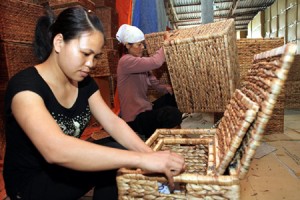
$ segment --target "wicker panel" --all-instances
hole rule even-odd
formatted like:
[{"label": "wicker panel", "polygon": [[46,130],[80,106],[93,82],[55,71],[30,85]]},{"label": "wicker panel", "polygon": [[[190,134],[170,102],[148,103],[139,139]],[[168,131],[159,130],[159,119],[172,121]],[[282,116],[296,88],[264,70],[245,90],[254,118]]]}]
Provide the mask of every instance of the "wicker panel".
[{"label": "wicker panel", "polygon": [[258,146],[259,146],[267,125],[273,113],[278,98],[286,80],[290,68],[293,62],[294,56],[296,52],[296,45],[292,44],[281,47],[259,54],[255,56],[252,68],[249,70],[241,89],[247,96],[260,105],[260,109],[257,118],[248,131],[236,155],[232,164],[237,171],[240,178],[244,178],[249,169],[250,163]]},{"label": "wicker panel", "polygon": [[241,92],[240,90],[236,89],[229,103],[226,107],[224,114],[217,129],[215,137],[216,156],[215,161],[217,172],[219,175],[223,174],[232,160],[237,149],[240,145],[242,141],[244,136],[248,130],[251,124],[255,119],[259,108],[258,104],[249,99],[246,95]]},{"label": "wicker panel", "polygon": [[294,109],[299,109],[300,107],[300,80],[298,81],[287,81],[286,84],[286,88],[288,88],[288,90],[286,90],[285,108]]},{"label": "wicker panel", "polygon": [[[251,69],[253,61],[254,55],[257,54],[276,48],[281,46],[284,45],[284,39],[282,38],[271,38],[269,39],[241,39],[237,40],[238,53],[240,68],[240,72],[241,84],[245,81],[245,77],[249,69]],[[273,117],[272,118],[269,122],[266,131],[266,133],[283,133],[284,129],[284,123],[283,116],[284,114],[285,96],[284,91],[283,90],[278,98],[278,100],[275,109],[282,109],[281,112],[277,112],[278,116],[277,118]]]},{"label": "wicker panel", "polygon": [[166,33],[166,31],[162,32],[161,32],[145,34],[145,38],[146,48],[147,52],[150,56],[154,54],[157,50],[163,46],[164,40],[164,36]]},{"label": "wicker panel", "polygon": [[63,9],[68,7],[75,6],[79,5],[87,9],[94,11],[95,9],[95,3],[91,0],[39,0],[39,4],[44,5],[44,4],[48,4],[51,8],[56,10],[57,9]]},{"label": "wicker panel", "polygon": [[8,0],[6,1],[0,1],[0,8],[1,12],[0,17],[0,38],[2,41],[6,41],[23,42],[32,43],[34,37],[34,33],[36,22],[39,16],[43,15],[44,10],[42,6],[21,1],[13,0]]},{"label": "wicker panel", "polygon": [[97,7],[95,10],[96,15],[99,17],[103,25],[105,33],[105,36],[108,38],[112,37],[116,37],[116,35],[118,28],[118,15],[115,9],[110,7]]},{"label": "wicker panel", "polygon": [[21,70],[29,66],[33,66],[33,65],[38,63],[38,62],[34,55],[32,46],[31,44],[27,44],[11,42],[0,42],[0,76],[1,80],[5,80],[6,81],[12,77],[15,74]]},{"label": "wicker panel", "polygon": [[116,0],[93,0],[93,3],[94,1],[96,7],[108,7],[115,8],[116,6]]},{"label": "wicker panel", "polygon": [[98,60],[96,65],[93,69],[90,74],[92,77],[96,77],[105,76],[115,75],[116,73],[118,63],[119,55],[117,50],[107,49],[103,49],[103,53],[99,59]]},{"label": "wicker panel", "polygon": [[238,55],[240,70],[240,79],[242,83],[248,71],[252,66],[253,58],[255,54],[258,54],[281,46],[284,45],[284,39],[282,38],[258,39],[260,38],[254,39],[248,39],[242,38],[238,40],[237,41]]},{"label": "wicker panel", "polygon": [[285,108],[294,109],[299,109],[300,107],[300,55],[296,55],[295,60],[292,65],[289,73],[288,78],[286,82],[285,93]]},{"label": "wicker panel", "polygon": [[238,61],[236,45],[236,37],[234,23],[233,19],[197,26],[193,28],[176,30],[171,38],[169,42],[164,42],[164,48],[172,85],[178,106],[180,111],[189,113],[194,112],[224,112],[225,108],[229,101],[234,91],[238,86],[239,76]]},{"label": "wicker panel", "polygon": [[110,37],[111,38],[106,38],[105,43],[103,49],[112,49],[117,50],[119,48],[118,45],[118,40],[116,38]]}]

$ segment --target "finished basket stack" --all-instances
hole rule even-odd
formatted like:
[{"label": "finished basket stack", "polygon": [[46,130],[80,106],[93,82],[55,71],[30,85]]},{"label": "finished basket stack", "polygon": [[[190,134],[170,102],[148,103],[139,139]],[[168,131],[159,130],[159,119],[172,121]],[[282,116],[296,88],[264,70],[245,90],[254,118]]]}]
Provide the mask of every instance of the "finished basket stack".
[{"label": "finished basket stack", "polygon": [[240,199],[240,179],[244,178],[248,170],[255,152],[261,141],[266,126],[271,116],[278,97],[283,87],[296,52],[296,44],[290,44],[259,54],[254,57],[253,67],[249,71],[246,77],[246,82],[242,85],[241,89],[236,89],[225,109],[224,115],[216,129],[158,129],[146,142],[154,151],[168,149],[176,152],[184,156],[187,164],[187,170],[182,174],[174,177],[176,188],[172,193],[158,191],[160,184],[166,183],[167,179],[162,175],[154,174],[150,175],[134,169],[119,169],[117,179],[119,195],[119,199],[233,199]]}]

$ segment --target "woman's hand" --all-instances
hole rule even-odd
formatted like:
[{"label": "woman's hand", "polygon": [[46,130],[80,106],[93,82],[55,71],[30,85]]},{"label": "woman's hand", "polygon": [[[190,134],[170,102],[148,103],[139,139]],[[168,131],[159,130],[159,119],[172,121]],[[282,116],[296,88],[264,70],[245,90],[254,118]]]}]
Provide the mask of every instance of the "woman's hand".
[{"label": "woman's hand", "polygon": [[168,180],[170,188],[173,189],[174,187],[174,181],[173,177],[178,175],[185,171],[185,163],[184,158],[180,155],[170,151],[159,151],[157,152],[147,153],[142,156],[141,164],[140,168],[145,171],[151,173],[161,173],[165,174]]},{"label": "woman's hand", "polygon": [[172,35],[173,37],[173,32],[171,31],[166,31],[164,35],[164,39],[165,41],[169,41],[171,37]]}]

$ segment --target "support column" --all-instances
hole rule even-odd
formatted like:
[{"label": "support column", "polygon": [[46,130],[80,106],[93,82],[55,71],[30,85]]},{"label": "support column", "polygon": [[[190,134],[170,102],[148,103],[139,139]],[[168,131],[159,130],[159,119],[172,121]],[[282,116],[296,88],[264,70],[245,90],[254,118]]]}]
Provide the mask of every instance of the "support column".
[{"label": "support column", "polygon": [[214,15],[213,4],[213,0],[201,0],[201,18],[202,24],[210,23],[214,21]]}]

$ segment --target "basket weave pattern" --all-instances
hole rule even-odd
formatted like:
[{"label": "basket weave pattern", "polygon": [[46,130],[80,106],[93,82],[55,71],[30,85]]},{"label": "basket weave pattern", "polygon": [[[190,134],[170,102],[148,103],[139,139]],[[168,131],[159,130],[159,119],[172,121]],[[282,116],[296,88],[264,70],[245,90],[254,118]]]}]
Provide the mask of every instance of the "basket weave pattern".
[{"label": "basket weave pattern", "polygon": [[118,62],[119,55],[117,50],[109,49],[103,49],[103,53],[97,61],[96,65],[95,66],[90,73],[91,76],[94,77],[101,77],[105,76],[116,75],[116,73]]},{"label": "basket weave pattern", "polygon": [[14,0],[10,0],[6,1],[0,1],[0,8],[1,12],[0,23],[0,39],[3,41],[32,43],[34,37],[34,33],[36,22],[39,16],[43,15],[43,7],[38,5]]},{"label": "basket weave pattern", "polygon": [[95,3],[91,0],[50,0],[44,1],[46,0],[40,0],[40,4],[48,3],[49,5],[52,9],[65,8],[67,7],[80,5],[86,8],[87,9],[94,11],[95,9]]},{"label": "basket weave pattern", "polygon": [[6,81],[9,79],[18,72],[23,69],[29,66],[33,66],[33,65],[38,63],[38,61],[34,56],[33,48],[31,44],[22,43],[8,42],[0,42],[0,50],[1,48],[0,55],[0,73],[1,71],[0,76],[1,80],[5,80]]},{"label": "basket weave pattern", "polygon": [[[157,175],[147,175],[138,170],[134,170],[120,169],[117,178],[119,193],[119,199],[239,199],[239,178],[243,178],[247,172],[255,152],[260,143],[264,129],[271,115],[278,96],[281,92],[296,51],[296,46],[292,45],[288,45],[257,55],[253,66],[247,75],[245,84],[243,84],[240,90],[236,89],[226,109],[219,125],[216,129],[172,129],[168,130],[164,129],[158,129],[145,143],[155,150],[160,150],[165,148],[176,149],[177,154],[183,152],[185,159],[190,154],[182,150],[178,150],[179,147],[190,150],[201,144],[209,143],[208,154],[201,150],[201,155],[208,155],[207,167],[206,174],[201,170],[193,174],[191,166],[189,172],[174,177],[175,182],[179,184],[179,190],[171,194],[163,194],[158,192],[158,182],[164,183],[166,181],[165,177]],[[228,166],[230,174],[224,174],[224,171]],[[210,146],[212,138],[215,142]],[[190,165],[190,161],[186,164]]]},{"label": "basket weave pattern", "polygon": [[262,138],[268,123],[272,115],[279,96],[284,86],[290,68],[293,62],[296,49],[296,45],[292,44],[280,47],[279,47],[269,51],[255,55],[252,68],[249,70],[241,89],[249,98],[260,105],[260,109],[258,113],[257,118],[253,124],[252,124],[235,156],[234,161],[233,159],[232,164],[237,170],[239,178],[244,178],[249,169],[253,157],[257,148],[260,144]]},{"label": "basket weave pattern", "polygon": [[[258,110],[258,105],[242,94],[237,88],[230,102],[226,109],[225,114],[220,124],[221,128],[209,130],[202,129],[190,130],[173,130],[159,129],[147,140],[146,144],[150,146],[153,150],[170,150],[184,156],[187,168],[184,174],[182,174],[175,178],[179,186],[178,190],[172,194],[167,195],[159,193],[157,189],[158,181],[167,181],[162,177],[147,177],[143,177],[142,181],[138,180],[131,180],[132,176],[136,177],[138,172],[130,171],[136,175],[129,174],[125,169],[119,170],[119,176],[117,177],[119,192],[119,199],[125,199],[138,198],[142,197],[148,199],[154,199],[159,197],[162,199],[174,198],[174,199],[197,198],[208,198],[208,196],[214,199],[222,198],[235,199],[239,199],[239,190],[238,179],[233,176],[214,176],[216,173],[216,167],[219,172],[226,169],[237,149],[233,147],[239,146],[245,133],[255,117]],[[149,180],[153,186],[146,185],[148,190],[139,188],[141,184],[145,186]],[[144,196],[151,193],[151,198]],[[135,187],[134,184],[140,184]]]},{"label": "basket weave pattern", "polygon": [[285,105],[284,103],[285,108],[294,109],[299,109],[300,107],[300,55],[296,55],[295,60],[290,70],[286,84],[285,97]]},{"label": "basket weave pattern", "polygon": [[223,116],[219,125],[216,130],[215,141],[216,152],[215,163],[217,171],[219,175],[223,174],[232,160],[237,149],[240,145],[242,141],[244,136],[248,130],[251,124],[255,119],[259,108],[258,104],[254,102],[239,90],[237,88],[230,102],[227,106]]},{"label": "basket weave pattern", "polygon": [[164,42],[164,47],[168,69],[169,71],[172,85],[178,106],[181,112],[191,113],[192,112],[224,112],[225,108],[229,101],[234,91],[238,86],[239,74],[237,52],[234,20],[233,19],[202,25],[193,28],[176,30],[170,40]]},{"label": "basket weave pattern", "polygon": [[[247,38],[249,39],[241,39],[237,40],[238,54],[240,70],[240,83],[242,84],[245,80],[248,70],[252,68],[253,59],[255,54],[259,54],[259,53],[271,50],[284,45],[284,38],[266,38],[262,39],[257,38],[253,39]],[[277,103],[273,111],[272,117],[268,123],[268,125],[265,131],[265,134],[283,133],[284,129],[284,109],[287,104],[286,104],[289,100],[295,98],[285,98],[286,94],[290,92],[291,87],[287,87],[287,90],[283,90],[280,95],[277,99]]]}]

